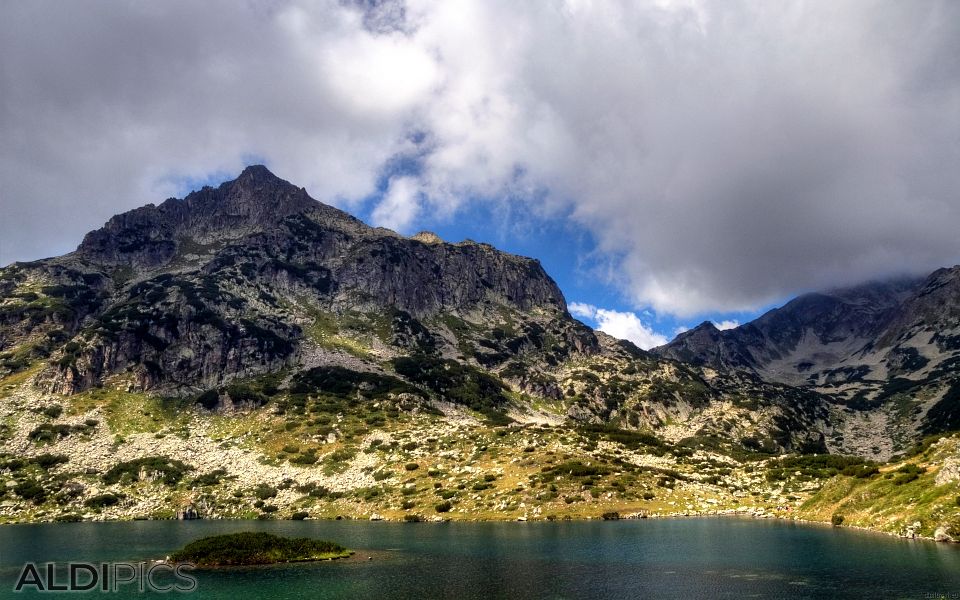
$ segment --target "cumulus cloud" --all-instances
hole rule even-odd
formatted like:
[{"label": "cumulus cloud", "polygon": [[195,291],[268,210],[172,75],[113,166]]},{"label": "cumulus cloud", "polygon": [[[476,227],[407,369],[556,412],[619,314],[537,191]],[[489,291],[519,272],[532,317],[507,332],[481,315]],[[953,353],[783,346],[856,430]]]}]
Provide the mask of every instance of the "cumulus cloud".
[{"label": "cumulus cloud", "polygon": [[666,337],[654,331],[640,320],[634,312],[621,312],[612,310],[598,309],[596,316],[598,329],[615,337],[628,340],[632,342],[642,349],[648,349],[665,344],[669,341]]},{"label": "cumulus cloud", "polygon": [[572,315],[595,322],[597,329],[617,338],[628,340],[632,342],[642,349],[648,349],[665,344],[669,341],[665,336],[658,333],[642,322],[634,312],[624,312],[600,308],[585,303],[573,302],[568,305],[568,309]]},{"label": "cumulus cloud", "polygon": [[960,3],[944,0],[795,3],[786,7],[758,0],[668,0],[516,2],[489,0],[380,2],[294,1],[121,3],[38,0],[0,4],[0,123],[0,193],[5,217],[0,225],[0,263],[62,252],[113,213],[170,195],[182,180],[237,171],[256,158],[326,202],[352,208],[375,192],[386,167],[401,156],[419,162],[413,179],[394,184],[374,210],[374,220],[409,229],[424,215],[454,215],[464,202],[507,197],[536,204],[546,214],[564,214],[593,233],[609,279],[638,307],[682,316],[753,309],[792,293],[897,273],[925,271],[960,259],[956,239],[960,210]]},{"label": "cumulus cloud", "polygon": [[726,330],[733,329],[739,327],[740,323],[736,320],[723,320],[718,322],[714,322],[715,327],[720,330]]},{"label": "cumulus cloud", "polygon": [[598,309],[594,306],[586,303],[576,302],[572,302],[568,304],[568,309],[572,316],[589,319],[594,319]]},{"label": "cumulus cloud", "polygon": [[412,113],[428,102],[437,77],[437,58],[423,45],[414,44],[400,31],[381,33],[366,28],[362,12],[334,0],[302,3],[253,1],[239,4],[222,0],[198,3],[185,0],[140,4],[84,0],[69,4],[40,0],[35,3],[3,3],[0,7],[0,123],[0,178],[4,217],[0,229],[0,262],[36,258],[73,249],[85,231],[101,225],[111,214],[180,193],[183,180],[204,180],[212,174],[234,177],[247,163],[265,161],[279,175],[307,188],[319,200],[347,207],[375,192],[382,165],[411,149],[410,126]]},{"label": "cumulus cloud", "polygon": [[419,187],[415,178],[407,176],[400,176],[392,179],[385,195],[372,212],[372,221],[374,225],[385,227],[406,233],[411,225],[415,220],[419,211]]}]

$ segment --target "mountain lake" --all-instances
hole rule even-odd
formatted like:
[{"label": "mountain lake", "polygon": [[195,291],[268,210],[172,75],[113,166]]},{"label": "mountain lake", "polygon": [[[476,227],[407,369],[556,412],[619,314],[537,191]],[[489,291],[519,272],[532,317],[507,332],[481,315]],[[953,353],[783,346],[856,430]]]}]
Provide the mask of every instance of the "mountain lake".
[{"label": "mountain lake", "polygon": [[[192,593],[172,596],[212,599],[265,598],[371,598],[385,599],[577,598],[788,599],[873,598],[960,598],[960,546],[901,539],[868,532],[783,521],[720,517],[618,521],[499,523],[402,523],[343,521],[153,521],[11,525],[0,527],[0,597],[55,597],[74,593],[38,592],[34,585],[17,594],[13,591],[25,563],[33,562],[43,577],[48,563],[54,563],[55,585],[67,581],[67,564],[72,561],[97,565],[161,559],[196,538],[240,531],[265,531],[280,535],[330,539],[357,551],[353,558],[338,561],[195,571],[196,589]],[[118,599],[162,594],[142,591],[132,582],[107,595]]]}]

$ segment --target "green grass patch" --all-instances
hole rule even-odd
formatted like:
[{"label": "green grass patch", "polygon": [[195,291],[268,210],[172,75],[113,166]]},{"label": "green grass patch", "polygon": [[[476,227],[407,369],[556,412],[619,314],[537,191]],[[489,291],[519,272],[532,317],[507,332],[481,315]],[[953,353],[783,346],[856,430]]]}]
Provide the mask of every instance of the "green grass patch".
[{"label": "green grass patch", "polygon": [[287,538],[263,532],[244,532],[203,538],[190,543],[170,556],[173,562],[188,562],[203,567],[252,565],[310,561],[339,558],[350,556],[351,552],[335,542],[319,540],[304,537],[298,538]]}]

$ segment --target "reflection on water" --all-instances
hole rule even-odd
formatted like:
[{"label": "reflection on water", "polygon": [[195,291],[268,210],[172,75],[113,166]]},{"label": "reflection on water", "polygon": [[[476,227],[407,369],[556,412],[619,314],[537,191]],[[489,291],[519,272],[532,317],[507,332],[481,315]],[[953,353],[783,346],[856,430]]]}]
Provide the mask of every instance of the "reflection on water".
[{"label": "reflection on water", "polygon": [[[359,551],[354,559],[344,561],[199,572],[197,597],[215,599],[262,598],[649,598],[921,598],[960,594],[960,548],[902,540],[867,533],[771,521],[719,518],[606,522],[540,523],[412,524],[320,521],[230,522],[218,521],[49,524],[0,527],[0,597],[10,592],[24,562],[103,562],[159,559],[197,537],[241,530],[259,530],[332,539]],[[111,597],[143,597],[136,592]],[[17,594],[21,599],[37,594]]]}]

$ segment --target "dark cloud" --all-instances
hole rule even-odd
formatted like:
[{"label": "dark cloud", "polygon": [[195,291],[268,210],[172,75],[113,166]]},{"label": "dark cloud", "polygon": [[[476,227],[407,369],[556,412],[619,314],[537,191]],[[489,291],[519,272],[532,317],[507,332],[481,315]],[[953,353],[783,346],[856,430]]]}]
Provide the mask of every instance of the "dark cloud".
[{"label": "dark cloud", "polygon": [[957,261],[960,201],[960,3],[950,1],[781,3],[682,0],[639,2],[366,2],[162,3],[53,2],[3,3],[0,33],[3,136],[0,146],[3,210],[1,262],[61,252],[112,213],[172,193],[175,179],[236,170],[251,157],[263,157],[281,175],[303,184],[320,200],[349,205],[374,191],[378,175],[399,155],[416,156],[421,168],[389,182],[387,198],[372,212],[379,223],[414,228],[419,215],[451,214],[472,198],[506,196],[527,199],[545,213],[567,214],[593,232],[620,285],[636,305],[681,315],[752,308],[794,292],[891,274],[921,271]]}]

